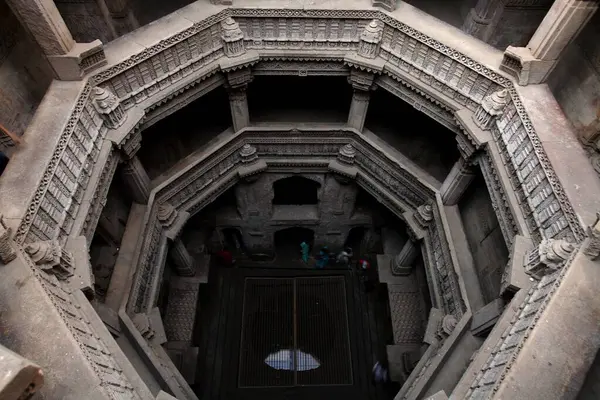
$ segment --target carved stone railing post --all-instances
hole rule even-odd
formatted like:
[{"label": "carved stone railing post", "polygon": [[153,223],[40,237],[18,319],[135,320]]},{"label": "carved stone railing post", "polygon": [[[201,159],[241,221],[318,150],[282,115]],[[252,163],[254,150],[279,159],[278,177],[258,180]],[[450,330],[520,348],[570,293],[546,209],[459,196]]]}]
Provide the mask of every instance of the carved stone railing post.
[{"label": "carved stone railing post", "polygon": [[508,102],[509,96],[506,89],[503,89],[485,97],[473,115],[473,120],[478,127],[483,130],[490,130],[497,118],[503,113],[504,109]]},{"label": "carved stone railing post", "polygon": [[575,249],[574,245],[566,241],[550,239],[542,241],[539,246],[528,252],[525,257],[525,271],[530,275],[539,280],[544,276],[552,273],[562,268]]},{"label": "carved stone railing post", "polygon": [[245,144],[242,148],[240,152],[241,159],[242,165],[238,170],[239,176],[247,182],[254,181],[257,177],[258,174],[267,169],[267,163],[263,160],[259,159],[256,148],[249,144]]},{"label": "carved stone railing post", "polygon": [[17,257],[16,251],[15,251],[11,237],[12,233],[12,229],[7,226],[4,221],[2,215],[0,215],[0,260],[3,264],[7,264],[12,261]]},{"label": "carved stone railing post", "polygon": [[461,157],[454,165],[452,169],[444,181],[440,189],[442,200],[445,205],[456,205],[462,197],[475,177],[475,173],[467,163],[465,159]]},{"label": "carved stone railing post", "polygon": [[414,214],[414,219],[421,229],[426,230],[428,226],[433,220],[433,207],[429,204],[426,204],[419,206]]},{"label": "carved stone railing post", "polygon": [[336,179],[342,183],[346,183],[356,178],[358,170],[354,165],[356,152],[352,144],[348,144],[341,147],[338,153],[337,160],[331,161],[328,166],[329,170],[335,174]]},{"label": "carved stone railing post", "polygon": [[99,40],[89,43],[76,43],[73,38],[54,2],[50,0],[8,0],[8,4],[23,26],[30,34],[38,44],[49,61],[56,78],[62,80],[81,80],[84,75],[94,69],[106,64],[106,60],[102,44]]},{"label": "carved stone railing post", "polygon": [[349,82],[353,88],[353,95],[347,125],[362,132],[366,118],[370,97],[370,92],[377,87],[373,84],[376,74],[381,72],[380,64],[378,58],[381,44],[383,28],[383,23],[378,20],[372,20],[364,29],[359,38],[359,44],[357,52],[355,56],[348,56],[346,62],[354,67],[351,71]]},{"label": "carved stone railing post", "polygon": [[123,179],[129,190],[129,193],[134,202],[141,204],[145,204],[148,202],[150,191],[150,179],[147,174],[144,167],[138,157],[134,156],[123,164]]},{"label": "carved stone railing post", "polygon": [[408,239],[400,252],[392,261],[391,270],[392,268],[392,274],[397,275],[403,276],[410,275],[413,269],[414,263],[419,253],[419,248],[417,244],[410,239]]},{"label": "carved stone railing post", "polygon": [[259,58],[256,52],[246,51],[244,44],[244,35],[236,21],[233,18],[229,17],[221,22],[221,36],[223,44],[223,50],[226,57],[220,61],[220,65],[221,69],[227,78],[226,88],[228,92],[234,131],[238,131],[249,125],[249,115],[246,88],[253,78],[250,66],[258,62]]},{"label": "carved stone railing post", "polygon": [[500,68],[512,74],[517,77],[520,85],[537,84],[544,83],[557,64],[567,45],[572,42],[598,9],[599,4],[598,0],[555,0],[552,6],[539,26],[526,47],[517,47],[509,46],[506,50]]},{"label": "carved stone railing post", "polygon": [[127,116],[118,98],[108,90],[100,87],[95,87],[93,90],[93,106],[100,115],[108,128],[115,129],[122,125],[125,121]]},{"label": "carved stone railing post", "polygon": [[165,230],[165,234],[172,242],[169,252],[169,255],[174,264],[174,268],[176,273],[181,276],[195,276],[195,267],[194,260],[181,239],[180,234],[187,219],[190,215],[185,212],[178,212],[170,203],[164,203],[159,206],[158,213],[158,219]]}]

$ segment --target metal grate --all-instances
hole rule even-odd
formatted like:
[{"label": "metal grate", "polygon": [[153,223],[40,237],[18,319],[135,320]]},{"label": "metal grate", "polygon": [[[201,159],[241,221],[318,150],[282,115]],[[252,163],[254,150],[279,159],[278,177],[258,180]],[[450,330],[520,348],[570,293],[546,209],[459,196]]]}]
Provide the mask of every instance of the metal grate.
[{"label": "metal grate", "polygon": [[304,277],[300,278],[247,278],[244,287],[244,306],[240,358],[239,387],[281,387],[323,385],[349,385],[353,384],[349,336],[345,281],[343,277]]}]

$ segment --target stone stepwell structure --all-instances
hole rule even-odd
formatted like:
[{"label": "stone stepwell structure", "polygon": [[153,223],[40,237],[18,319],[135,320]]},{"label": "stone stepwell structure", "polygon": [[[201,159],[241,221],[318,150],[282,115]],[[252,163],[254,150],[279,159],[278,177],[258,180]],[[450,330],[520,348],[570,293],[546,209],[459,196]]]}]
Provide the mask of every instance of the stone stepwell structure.
[{"label": "stone stepwell structure", "polygon": [[[0,317],[2,356],[16,360],[8,367],[19,379],[0,383],[26,394],[35,391],[43,399],[197,399],[187,380],[165,352],[165,325],[156,305],[168,251],[172,254],[177,273],[192,286],[206,281],[207,267],[194,265],[180,235],[187,221],[229,188],[292,168],[298,172],[331,174],[330,198],[352,197],[351,183],[367,191],[407,224],[410,239],[396,257],[381,256],[377,264],[383,281],[408,273],[416,251],[423,255],[432,305],[425,336],[426,350],[395,399],[576,399],[600,345],[600,264],[600,221],[600,182],[585,152],[543,81],[564,48],[598,7],[593,1],[557,0],[527,48],[509,48],[504,54],[429,17],[427,24],[415,9],[361,0],[300,7],[248,0],[229,6],[199,1],[106,45],[75,43],[51,0],[9,0],[10,5],[48,57],[56,75],[0,181]],[[258,75],[346,76],[353,91],[347,124],[313,124],[266,126],[250,124],[246,89]],[[454,132],[461,157],[445,180],[440,183],[364,128],[371,93],[376,88],[393,94]],[[151,181],[138,157],[145,129],[221,85],[229,93],[232,127],[159,178]],[[497,299],[510,298],[505,307],[483,299],[455,206],[468,187],[477,169],[482,172],[509,255]],[[104,303],[93,302],[95,282],[88,251],[117,168],[134,200]],[[267,214],[268,204],[244,211],[259,221],[244,233],[247,246],[260,249],[272,240],[272,230],[256,231]],[[327,236],[330,228],[316,235]]]}]

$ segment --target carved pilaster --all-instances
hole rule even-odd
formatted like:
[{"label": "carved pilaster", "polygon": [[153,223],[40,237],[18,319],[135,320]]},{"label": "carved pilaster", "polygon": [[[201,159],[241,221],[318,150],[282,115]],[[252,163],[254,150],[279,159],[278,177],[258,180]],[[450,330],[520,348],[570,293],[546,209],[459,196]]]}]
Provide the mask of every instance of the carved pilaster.
[{"label": "carved pilaster", "polygon": [[52,241],[47,241],[37,242],[30,244],[25,247],[25,250],[35,264],[41,269],[46,272],[54,275],[61,280],[65,280],[74,275],[74,263],[72,255],[63,249],[56,239]]},{"label": "carved pilaster", "polygon": [[231,113],[233,126],[234,131],[236,132],[248,126],[249,124],[249,114],[246,87],[231,88],[231,86],[228,90]]},{"label": "carved pilaster", "polygon": [[363,130],[367,114],[370,97],[370,93],[368,91],[358,90],[354,89],[349,113],[348,120],[348,126],[355,129],[359,131]]},{"label": "carved pilaster", "polygon": [[100,115],[108,128],[115,129],[122,125],[126,121],[127,116],[118,98],[111,92],[107,89],[99,87],[95,87],[93,90],[93,106]]},{"label": "carved pilaster", "polygon": [[357,53],[360,56],[369,59],[373,59],[379,56],[381,42],[383,31],[383,22],[375,19],[367,25],[361,33],[359,39],[359,43]]},{"label": "carved pilaster", "polygon": [[240,154],[242,165],[238,170],[239,176],[247,182],[254,181],[259,173],[267,169],[267,165],[265,161],[259,159],[256,148],[250,144],[246,144],[241,148]]},{"label": "carved pilaster", "polygon": [[123,179],[129,190],[129,193],[134,202],[141,204],[145,204],[148,202],[150,190],[150,180],[141,162],[136,155],[132,159],[124,163],[123,168]]},{"label": "carved pilaster", "polygon": [[443,203],[446,205],[456,205],[464,194],[475,177],[475,174],[471,168],[462,157],[454,164],[452,169],[444,181],[440,190]]},{"label": "carved pilaster", "polygon": [[7,264],[15,259],[17,255],[12,243],[11,237],[12,233],[12,229],[7,226],[4,221],[2,215],[0,215],[0,259],[3,264]]},{"label": "carved pilaster", "polygon": [[179,238],[174,241],[169,253],[172,261],[173,261],[176,273],[180,276],[195,276],[194,262],[193,258],[190,254],[185,245],[180,238]]},{"label": "carved pilaster", "polygon": [[480,129],[489,130],[498,117],[501,115],[509,99],[508,93],[506,89],[503,89],[485,97],[473,115],[473,120]]},{"label": "carved pilaster", "polygon": [[550,239],[541,241],[538,247],[528,252],[525,257],[525,271],[536,279],[540,279],[544,276],[552,273],[563,267],[568,259],[575,249],[574,245],[564,240],[558,240]]},{"label": "carved pilaster", "polygon": [[409,239],[407,240],[399,254],[392,260],[391,270],[392,268],[392,274],[401,276],[410,275],[412,271],[414,263],[419,253],[419,248],[416,243]]}]

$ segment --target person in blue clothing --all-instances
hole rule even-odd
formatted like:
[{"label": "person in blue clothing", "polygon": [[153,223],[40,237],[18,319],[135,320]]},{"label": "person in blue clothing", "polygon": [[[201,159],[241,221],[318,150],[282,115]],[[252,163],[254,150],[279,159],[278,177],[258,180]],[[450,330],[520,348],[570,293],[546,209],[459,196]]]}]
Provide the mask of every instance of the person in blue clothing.
[{"label": "person in blue clothing", "polygon": [[316,263],[316,267],[319,269],[323,269],[329,262],[329,251],[326,245],[320,251],[319,256]]},{"label": "person in blue clothing", "polygon": [[302,259],[303,262],[308,264],[309,258],[309,253],[310,249],[308,244],[306,242],[302,242],[300,245],[301,249],[301,253]]}]

